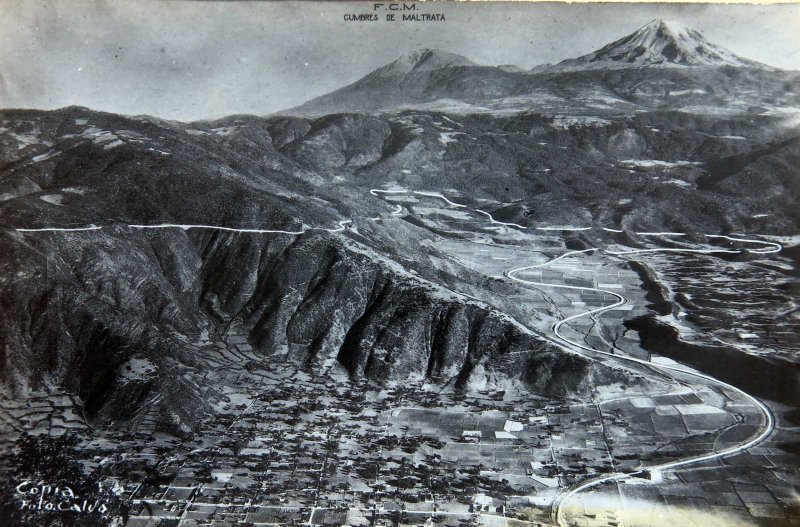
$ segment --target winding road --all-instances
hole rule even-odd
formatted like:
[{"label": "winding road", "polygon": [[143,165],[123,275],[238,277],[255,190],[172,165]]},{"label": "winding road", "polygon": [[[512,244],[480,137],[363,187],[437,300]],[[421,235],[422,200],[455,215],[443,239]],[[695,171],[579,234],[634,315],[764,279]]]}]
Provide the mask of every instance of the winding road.
[{"label": "winding road", "polygon": [[[552,326],[554,336],[563,346],[576,351],[597,354],[662,370],[668,373],[674,372],[708,382],[739,394],[763,414],[764,424],[759,432],[744,442],[726,449],[693,456],[670,462],[651,465],[643,465],[634,471],[613,473],[590,479],[563,491],[556,497],[551,506],[551,518],[560,526],[566,525],[563,515],[564,504],[571,498],[582,491],[613,481],[625,480],[643,471],[661,472],[706,462],[737,454],[755,446],[762,442],[773,432],[775,424],[773,416],[768,407],[755,397],[732,385],[705,374],[675,366],[657,363],[593,348],[567,338],[560,332],[564,326],[580,318],[589,317],[620,307],[628,302],[627,298],[616,292],[599,288],[535,282],[515,276],[525,271],[546,266],[569,257],[592,252],[603,252],[612,256],[623,256],[642,253],[673,252],[708,254],[720,253],[735,254],[744,250],[714,248],[706,249],[662,248],[615,251],[591,248],[582,250],[569,251],[546,262],[507,270],[504,274],[507,278],[528,286],[597,292],[616,298],[613,303],[563,318]],[[748,249],[750,253],[765,254],[775,253],[782,250],[782,245],[772,242],[724,235],[704,234],[707,238],[762,245],[762,248]],[[594,227],[567,227],[537,227],[537,230],[564,231],[586,231]],[[439,193],[427,192],[413,192],[413,194],[441,198],[449,205],[461,208],[466,206],[453,202]],[[686,233],[668,232],[635,232],[641,236],[686,236]],[[491,223],[525,229],[526,227],[516,224],[496,221],[489,212],[473,209],[478,212],[489,217]],[[370,193],[384,192],[398,195],[404,191],[380,191],[374,188]],[[604,231],[618,233],[625,231],[601,227]]]},{"label": "winding road", "polygon": [[[589,317],[620,307],[629,301],[622,294],[599,288],[546,283],[527,280],[518,276],[526,271],[547,266],[568,257],[594,252],[602,253],[615,257],[658,252],[673,252],[707,254],[722,253],[729,254],[747,252],[759,254],[778,253],[782,248],[781,244],[755,239],[715,234],[704,234],[705,238],[727,240],[731,242],[762,245],[761,247],[741,250],[717,248],[694,249],[680,248],[630,249],[618,251],[594,248],[577,251],[569,251],[546,262],[507,270],[504,274],[508,278],[526,286],[595,292],[604,294],[616,299],[612,303],[561,319],[552,326],[555,341],[566,349],[582,353],[607,356],[615,360],[634,363],[661,370],[668,374],[680,373],[737,393],[749,402],[763,414],[764,423],[758,433],[744,442],[726,449],[693,456],[666,463],[642,466],[637,471],[613,473],[590,479],[563,491],[553,500],[550,517],[560,526],[566,525],[563,515],[564,504],[580,492],[609,482],[625,480],[642,471],[661,472],[706,462],[737,454],[757,445],[766,439],[774,429],[774,419],[768,407],[756,398],[736,387],[705,374],[675,366],[653,362],[593,348],[565,337],[561,331],[564,326],[580,318]],[[414,195],[442,199],[448,207],[468,209],[487,217],[491,224],[523,230],[532,229],[543,231],[585,231],[597,228],[607,232],[620,233],[625,231],[604,227],[548,226],[528,227],[515,223],[498,221],[488,212],[454,202],[439,192],[371,189],[370,194],[377,197],[384,195]],[[268,229],[237,228],[211,225],[162,223],[158,224],[129,224],[129,228],[142,230],[147,229],[207,229],[242,233],[299,235],[312,230],[335,233],[344,231],[353,220],[341,220],[335,228],[310,227],[295,231]],[[103,226],[91,225],[82,227],[17,228],[12,230],[22,233],[91,231],[100,230]],[[635,232],[641,236],[685,236],[687,233],[663,232]],[[402,211],[402,206],[395,204],[395,209],[388,214],[396,218]],[[379,216],[371,219],[377,221],[383,218]]]},{"label": "winding road", "polygon": [[523,284],[538,287],[562,288],[600,292],[617,298],[614,303],[564,318],[553,325],[553,333],[563,344],[571,348],[611,357],[617,360],[627,361],[670,372],[676,372],[709,382],[737,393],[759,409],[764,418],[764,426],[757,434],[744,443],[723,450],[690,457],[667,463],[640,466],[636,471],[614,473],[591,479],[560,493],[553,502],[551,510],[551,517],[559,525],[565,525],[562,512],[564,503],[577,493],[608,482],[627,479],[644,470],[652,472],[661,472],[701,463],[737,454],[757,445],[766,439],[774,429],[774,419],[769,408],[756,398],[736,387],[705,374],[675,366],[656,363],[632,357],[595,349],[565,338],[560,331],[565,324],[583,317],[591,316],[614,309],[628,302],[623,295],[604,289],[535,282],[516,277],[515,275],[526,270],[538,267],[543,267],[563,258],[582,253],[595,251],[598,249],[589,249],[582,251],[574,251],[566,253],[545,263],[513,269],[505,273],[507,277]]}]

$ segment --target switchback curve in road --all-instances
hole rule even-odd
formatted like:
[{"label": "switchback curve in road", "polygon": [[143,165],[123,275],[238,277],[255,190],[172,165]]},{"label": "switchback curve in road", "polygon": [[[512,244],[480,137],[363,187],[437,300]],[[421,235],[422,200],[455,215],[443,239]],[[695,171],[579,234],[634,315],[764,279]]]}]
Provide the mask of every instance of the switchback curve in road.
[{"label": "switchback curve in road", "polygon": [[[590,248],[584,250],[567,252],[546,262],[507,270],[504,274],[510,279],[529,286],[598,292],[611,296],[616,299],[613,303],[567,317],[555,323],[552,328],[555,337],[560,344],[570,350],[608,356],[616,360],[628,361],[651,367],[694,377],[738,393],[761,411],[765,422],[758,434],[735,446],[716,452],[693,456],[671,462],[641,467],[635,472],[619,472],[588,480],[558,495],[552,505],[551,514],[556,523],[563,525],[562,504],[577,493],[607,482],[623,480],[642,470],[663,471],[701,463],[740,453],[764,441],[774,431],[774,419],[769,409],[758,399],[734,386],[704,374],[675,366],[656,363],[592,348],[581,343],[569,340],[560,331],[566,324],[577,319],[598,314],[624,305],[627,301],[624,296],[615,292],[599,288],[535,282],[515,276],[524,271],[548,265],[574,255],[602,250]],[[130,224],[129,229],[207,229],[243,233],[300,235],[311,230],[317,230],[332,233],[342,232],[353,220],[341,220],[336,228],[311,227],[296,231],[272,229],[237,228],[222,226],[195,224]],[[741,253],[745,250],[661,248],[657,249],[636,249],[619,251],[603,250],[603,252],[612,256],[623,256],[642,253],[675,252],[707,254],[720,253]],[[746,250],[751,253],[766,254],[778,252],[783,248],[777,243],[754,239],[716,234],[703,234],[709,238],[727,239],[732,242],[761,244],[766,247]],[[71,232],[100,230],[104,226],[91,225],[80,227],[47,227],[10,229],[23,233],[50,232]],[[439,192],[410,191],[415,195],[442,199],[447,205],[458,208],[470,208],[465,205],[454,202]],[[514,223],[498,221],[488,212],[478,209],[470,209],[488,217],[492,224],[521,229],[535,229]],[[552,226],[538,226],[535,230],[552,231],[586,231],[596,227]],[[410,193],[406,190],[392,190],[370,189],[370,194],[374,196]],[[637,232],[636,234],[646,236],[682,236],[686,233],[658,232]],[[620,233],[625,231],[604,227],[599,228],[607,232]],[[399,214],[396,209],[392,215]]]}]

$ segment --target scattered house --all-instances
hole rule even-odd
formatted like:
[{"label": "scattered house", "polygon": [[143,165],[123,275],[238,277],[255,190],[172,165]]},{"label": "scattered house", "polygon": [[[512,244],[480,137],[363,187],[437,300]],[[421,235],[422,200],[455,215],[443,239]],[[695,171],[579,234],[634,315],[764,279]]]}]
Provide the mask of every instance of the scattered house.
[{"label": "scattered house", "polygon": [[545,477],[536,475],[532,473],[530,476],[533,480],[550,488],[557,488],[559,485],[559,481],[558,477]]},{"label": "scattered house", "polygon": [[557,477],[548,477],[537,475],[534,472],[541,469],[545,466],[542,462],[534,461],[530,463],[530,470],[526,471],[531,478],[535,481],[544,485],[550,488],[558,487],[559,481]]},{"label": "scattered house", "polygon": [[494,502],[493,498],[487,495],[483,494],[477,494],[473,496],[471,511],[472,512],[489,511]]},{"label": "scattered house", "polygon": [[518,437],[512,434],[505,431],[495,431],[495,438],[498,439],[510,439],[514,440],[519,438]]},{"label": "scattered house", "polygon": [[657,469],[645,469],[638,472],[631,474],[632,477],[642,479],[649,480],[653,483],[657,483],[662,481],[663,479],[662,473]]},{"label": "scattered house", "polygon": [[504,431],[511,433],[512,432],[518,432],[523,430],[523,425],[522,423],[510,420],[506,420],[504,426]]}]

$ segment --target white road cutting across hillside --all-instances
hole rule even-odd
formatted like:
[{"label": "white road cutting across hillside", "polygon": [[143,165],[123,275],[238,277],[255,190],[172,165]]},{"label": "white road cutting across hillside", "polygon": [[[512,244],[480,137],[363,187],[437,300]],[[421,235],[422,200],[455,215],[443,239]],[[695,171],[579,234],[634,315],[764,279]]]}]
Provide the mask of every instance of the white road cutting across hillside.
[{"label": "white road cutting across hillside", "polygon": [[[771,412],[761,401],[740,389],[708,375],[675,366],[666,365],[595,349],[568,339],[561,334],[560,330],[566,324],[577,319],[591,316],[614,309],[627,303],[627,298],[613,291],[597,288],[535,282],[516,277],[515,275],[524,271],[549,265],[568,257],[602,250],[595,248],[590,248],[565,253],[546,262],[512,269],[504,273],[508,278],[530,286],[599,292],[613,297],[617,300],[611,304],[583,312],[564,318],[553,325],[553,332],[557,340],[569,349],[603,355],[614,359],[641,364],[651,368],[675,372],[709,382],[738,393],[760,410],[764,417],[764,426],[759,432],[744,443],[716,452],[693,456],[671,462],[639,467],[636,471],[615,473],[591,479],[564,491],[556,497],[551,506],[551,518],[560,526],[566,525],[562,513],[564,503],[579,492],[608,482],[626,479],[643,470],[656,471],[664,471],[701,463],[740,453],[764,441],[774,431],[774,419]],[[653,252],[682,252],[706,254],[721,253],[739,253],[744,251],[725,249],[668,249],[646,249],[623,251],[601,251],[614,256]],[[705,236],[709,238],[720,238],[735,242],[761,244],[764,248],[748,250],[749,252],[763,254],[773,253],[782,250],[782,245],[773,242],[711,234]],[[537,227],[538,230],[579,231],[589,230],[593,227]],[[636,232],[643,236],[685,236],[687,233],[665,232]],[[464,205],[454,203],[439,193],[413,192],[418,195],[425,195],[440,198],[450,205],[460,207]],[[490,218],[491,223],[517,227],[523,229],[520,225],[495,221],[491,214],[484,211],[476,210]],[[607,232],[624,232],[618,230],[603,228]],[[394,190],[393,194],[402,193]]]},{"label": "white road cutting across hillside", "polygon": [[513,269],[505,273],[508,278],[531,286],[590,291],[604,293],[617,298],[614,303],[565,318],[554,324],[553,329],[556,338],[568,347],[606,356],[619,360],[641,364],[649,367],[679,373],[704,380],[738,393],[760,410],[764,417],[764,426],[758,433],[745,442],[721,451],[689,457],[672,462],[639,467],[636,471],[615,473],[591,479],[561,493],[553,501],[551,511],[552,519],[559,525],[566,525],[562,517],[563,504],[571,497],[584,490],[612,481],[627,479],[642,471],[661,472],[717,459],[739,453],[759,444],[769,436],[774,429],[774,419],[771,412],[761,401],[740,389],[710,376],[694,371],[670,365],[656,363],[636,358],[595,349],[568,339],[561,334],[560,329],[566,324],[577,319],[609,311],[627,303],[627,299],[623,295],[604,289],[537,282],[531,281],[514,276],[526,270],[545,266],[568,256],[595,251],[599,249],[587,249],[569,252],[544,263]]},{"label": "white road cutting across hillside", "polygon": [[19,232],[69,232],[86,231],[99,230],[103,228],[102,226],[96,226],[93,225],[85,227],[60,228],[56,227],[38,228],[18,228],[13,230]]},{"label": "white road cutting across hillside", "polygon": [[[510,279],[528,286],[597,292],[608,295],[616,299],[613,303],[567,317],[555,323],[552,327],[556,343],[571,351],[602,355],[615,360],[631,362],[662,370],[666,373],[675,372],[711,383],[739,394],[760,410],[764,417],[764,425],[758,433],[743,443],[723,450],[689,457],[671,462],[639,467],[636,471],[614,473],[590,479],[560,493],[554,500],[551,507],[551,518],[560,526],[566,525],[563,516],[563,504],[576,494],[584,490],[609,482],[627,479],[644,470],[659,472],[701,463],[740,453],[764,441],[774,431],[774,419],[771,412],[761,401],[734,386],[704,374],[675,366],[657,363],[592,348],[581,343],[570,340],[561,334],[561,328],[572,321],[614,309],[627,303],[627,298],[620,294],[606,289],[545,283],[526,280],[516,275],[531,269],[547,266],[571,256],[593,252],[605,253],[611,256],[624,256],[643,253],[670,252],[705,254],[722,253],[744,253],[769,254],[781,251],[783,247],[778,243],[748,238],[714,234],[703,234],[708,238],[751,244],[761,244],[761,248],[737,250],[716,248],[712,249],[659,248],[653,249],[634,249],[618,251],[595,248],[567,252],[546,262],[507,270],[504,274]],[[341,220],[336,228],[307,227],[297,231],[245,228],[195,224],[131,224],[126,226],[133,229],[207,229],[238,233],[300,235],[313,230],[335,233],[344,231],[353,220]],[[523,230],[532,229],[543,231],[587,231],[598,227],[552,226],[527,227],[514,223],[498,221],[488,212],[454,202],[439,192],[371,189],[370,194],[377,197],[384,195],[414,195],[441,199],[450,207],[467,209],[488,217],[491,224]],[[23,233],[95,231],[105,226],[90,225],[83,227],[18,228],[13,230]],[[635,232],[642,236],[686,236],[684,232]],[[389,216],[396,216],[401,213],[402,207],[395,204],[395,209]],[[602,231],[617,233],[625,231],[599,226]],[[379,217],[370,219],[377,222]]]},{"label": "white road cutting across hillside", "polygon": [[[126,227],[139,230],[150,229],[178,229],[186,231],[198,229],[203,230],[215,230],[227,232],[263,234],[273,234],[300,235],[310,231],[322,231],[332,233],[341,232],[345,230],[347,225],[352,223],[352,220],[344,220],[337,222],[339,226],[335,228],[309,227],[298,231],[294,231],[270,229],[238,228],[212,225],[196,224],[174,224],[170,223],[152,224],[127,224]],[[76,232],[98,230],[103,229],[104,226],[94,226],[65,228],[58,227],[36,228],[19,228],[13,229],[17,232]]]}]

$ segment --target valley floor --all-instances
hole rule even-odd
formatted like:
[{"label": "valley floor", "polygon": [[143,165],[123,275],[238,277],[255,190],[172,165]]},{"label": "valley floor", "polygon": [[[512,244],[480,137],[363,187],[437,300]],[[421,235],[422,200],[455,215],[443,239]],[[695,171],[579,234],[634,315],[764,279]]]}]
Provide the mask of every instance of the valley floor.
[{"label": "valley floor", "polygon": [[[622,258],[659,249],[658,241],[643,250],[616,242],[603,249],[567,251],[563,233],[582,229],[581,225],[527,230],[467,207],[437,192],[374,191],[388,200],[386,213],[373,218],[354,218],[328,230],[335,234],[365,228],[365,221],[383,225],[410,216],[444,234],[438,248],[456,261],[496,282],[522,281],[526,294],[493,305],[516,304],[509,314],[532,329],[550,333],[555,320],[569,320],[550,338],[575,352],[587,353],[600,360],[625,364],[625,357],[636,358],[635,368],[660,381],[640,386],[606,385],[597,387],[588,400],[565,397],[536,397],[512,382],[505,386],[472,386],[464,393],[434,382],[414,381],[384,385],[350,379],[333,367],[324,375],[311,374],[288,354],[279,360],[255,354],[241,329],[232,323],[227,334],[190,343],[197,367],[180,372],[182,381],[198,390],[213,409],[193,433],[177,426],[173,435],[163,434],[165,416],[155,411],[136,416],[129,430],[87,428],[69,395],[56,391],[34,394],[25,405],[3,400],[0,414],[8,439],[20,433],[75,434],[82,438],[70,454],[88,471],[102,469],[107,483],[130,504],[128,526],[176,525],[287,524],[328,525],[548,525],[555,521],[563,525],[793,525],[800,517],[794,486],[800,481],[798,453],[785,447],[800,442],[799,430],[784,415],[793,409],[771,401],[766,413],[744,392],[645,350],[623,321],[649,312],[641,281]],[[751,240],[671,248],[690,253],[737,252]],[[142,361],[128,367],[131,384],[150,366]],[[752,252],[768,254],[772,246],[763,241]],[[608,480],[590,487],[583,483],[596,478]],[[704,458],[679,467],[676,461]],[[493,302],[488,290],[480,300]],[[159,408],[151,400],[143,408]]]}]

